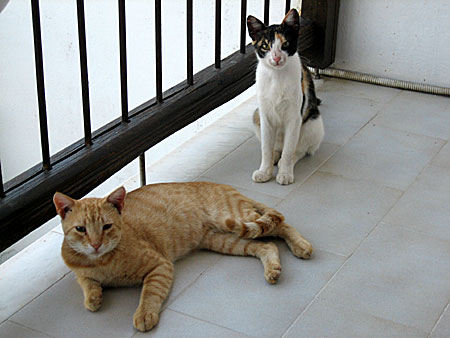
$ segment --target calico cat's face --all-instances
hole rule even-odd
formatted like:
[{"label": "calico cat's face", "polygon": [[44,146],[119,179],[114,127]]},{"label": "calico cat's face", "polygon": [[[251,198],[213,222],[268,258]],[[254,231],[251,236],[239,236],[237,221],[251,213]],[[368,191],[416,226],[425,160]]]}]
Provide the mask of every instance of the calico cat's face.
[{"label": "calico cat's face", "polygon": [[295,9],[291,9],[286,16],[280,25],[272,25],[267,27],[258,19],[250,15],[247,19],[247,23],[249,34],[252,39],[252,43],[255,48],[259,60],[268,66],[275,69],[283,69],[290,59],[288,58],[297,52],[297,48],[299,25],[299,17],[298,13]]},{"label": "calico cat's face", "polygon": [[92,259],[98,258],[114,249],[120,241],[121,237],[121,218],[120,214],[124,204],[124,200],[126,192],[124,188],[119,188],[106,198],[87,198],[80,200],[74,200],[67,196],[60,193],[55,193],[53,200],[58,214],[60,215],[66,243],[74,250],[79,253],[87,256]]}]

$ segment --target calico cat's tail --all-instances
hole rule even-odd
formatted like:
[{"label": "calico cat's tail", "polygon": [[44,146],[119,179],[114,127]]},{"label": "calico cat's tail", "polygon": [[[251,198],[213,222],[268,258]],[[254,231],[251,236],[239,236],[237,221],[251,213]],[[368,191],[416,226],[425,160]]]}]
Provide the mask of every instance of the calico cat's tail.
[{"label": "calico cat's tail", "polygon": [[261,124],[259,112],[259,110],[258,108],[254,110],[253,117],[253,128],[256,135],[259,140],[261,140]]},{"label": "calico cat's tail", "polygon": [[316,97],[314,82],[310,72],[306,65],[302,63],[302,71],[301,80],[303,96],[303,99],[301,111],[303,122],[304,123],[310,119],[314,120],[318,118],[320,114],[318,107],[322,101]]}]

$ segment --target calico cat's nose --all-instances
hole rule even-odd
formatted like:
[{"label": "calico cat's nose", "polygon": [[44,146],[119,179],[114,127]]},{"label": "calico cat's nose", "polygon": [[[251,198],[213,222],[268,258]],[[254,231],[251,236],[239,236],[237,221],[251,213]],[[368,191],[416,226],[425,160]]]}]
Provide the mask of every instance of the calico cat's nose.
[{"label": "calico cat's nose", "polygon": [[278,64],[281,59],[281,57],[279,56],[275,56],[274,55],[273,60]]},{"label": "calico cat's nose", "polygon": [[99,250],[98,249],[101,245],[101,243],[90,243],[90,244],[95,250]]}]

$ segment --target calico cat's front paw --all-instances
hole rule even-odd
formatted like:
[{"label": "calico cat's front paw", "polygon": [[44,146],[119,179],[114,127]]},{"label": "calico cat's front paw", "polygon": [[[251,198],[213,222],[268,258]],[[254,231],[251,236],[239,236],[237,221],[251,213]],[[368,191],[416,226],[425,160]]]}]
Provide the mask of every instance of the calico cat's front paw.
[{"label": "calico cat's front paw", "polygon": [[101,306],[102,300],[102,291],[100,290],[93,290],[85,297],[84,304],[85,308],[90,311],[94,312],[98,310]]},{"label": "calico cat's front paw", "polygon": [[143,332],[147,331],[151,329],[157,324],[159,320],[159,316],[158,312],[152,311],[151,310],[147,311],[142,307],[138,307],[134,315],[133,320],[134,327],[138,330]]},{"label": "calico cat's front paw", "polygon": [[278,183],[281,185],[286,185],[290,184],[294,182],[294,175],[285,173],[279,173],[278,175],[277,173],[276,179],[277,183]]},{"label": "calico cat's front paw", "polygon": [[262,170],[255,170],[252,176],[253,181],[258,182],[256,183],[261,183],[269,181],[271,179],[272,175]]}]

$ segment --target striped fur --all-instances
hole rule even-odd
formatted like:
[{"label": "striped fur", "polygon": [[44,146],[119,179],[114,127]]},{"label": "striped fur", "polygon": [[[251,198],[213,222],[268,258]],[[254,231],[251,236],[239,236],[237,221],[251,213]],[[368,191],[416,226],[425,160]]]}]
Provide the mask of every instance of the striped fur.
[{"label": "striped fur", "polygon": [[60,193],[55,193],[54,202],[58,213],[61,217],[65,236],[62,248],[62,256],[68,267],[74,271],[83,290],[86,308],[91,311],[100,309],[102,298],[102,286],[121,286],[143,284],[140,303],[134,316],[134,326],[141,331],[147,331],[157,324],[161,305],[169,293],[172,284],[174,272],[173,262],[195,249],[205,249],[231,255],[252,256],[259,258],[263,264],[265,279],[270,283],[275,283],[282,271],[278,250],[274,243],[254,240],[259,237],[274,236],[284,238],[294,255],[301,258],[309,258],[313,250],[309,242],[292,227],[284,222],[284,216],[277,211],[244,196],[230,186],[201,182],[189,183],[172,183],[149,185],[126,194],[124,188],[119,188],[105,198],[90,198],[75,200]]}]

